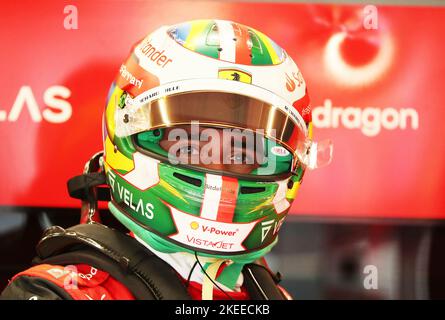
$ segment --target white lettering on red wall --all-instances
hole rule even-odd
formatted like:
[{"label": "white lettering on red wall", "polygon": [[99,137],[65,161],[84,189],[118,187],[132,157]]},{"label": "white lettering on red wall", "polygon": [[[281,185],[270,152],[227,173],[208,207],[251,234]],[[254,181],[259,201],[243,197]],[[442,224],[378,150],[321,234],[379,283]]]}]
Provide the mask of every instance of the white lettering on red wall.
[{"label": "white lettering on red wall", "polygon": [[314,107],[312,114],[312,120],[315,127],[320,128],[337,128],[342,127],[348,129],[359,129],[363,135],[370,137],[377,136],[383,130],[393,130],[397,129],[404,130],[417,130],[419,127],[419,116],[417,111],[412,108],[405,108],[397,109],[389,107],[387,108],[365,107],[365,108],[351,106],[347,107],[333,106],[331,99],[325,99],[323,106]]},{"label": "white lettering on red wall", "polygon": [[24,113],[28,113],[33,122],[42,122],[42,120],[52,123],[63,123],[69,120],[72,114],[72,107],[69,101],[65,100],[71,96],[71,90],[61,85],[56,85],[47,88],[43,93],[43,98],[44,106],[39,106],[37,102],[35,94],[30,86],[22,86],[19,90],[13,104],[9,110],[9,112],[5,110],[3,105],[0,105],[0,122],[3,121],[16,122],[20,120]]}]

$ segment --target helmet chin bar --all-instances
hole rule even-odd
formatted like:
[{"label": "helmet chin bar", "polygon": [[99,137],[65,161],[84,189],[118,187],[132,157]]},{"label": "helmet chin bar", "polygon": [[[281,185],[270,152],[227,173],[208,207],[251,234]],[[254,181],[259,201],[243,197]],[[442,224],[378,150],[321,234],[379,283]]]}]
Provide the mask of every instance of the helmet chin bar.
[{"label": "helmet chin bar", "polygon": [[[128,214],[121,204],[116,203],[113,198],[109,203],[109,206],[116,218],[128,229],[133,231],[136,236],[143,238],[137,234],[141,231],[151,233],[164,240],[191,252],[195,252],[206,255],[211,256],[218,255],[223,256],[228,258],[246,254],[258,252],[274,244],[277,240],[277,236],[276,236],[268,242],[266,242],[259,247],[252,249],[240,251],[234,251],[230,252],[222,251],[210,250],[185,244],[170,237],[164,235],[157,230],[147,225],[141,223]],[[134,230],[129,223],[134,225],[138,227],[139,231]]]}]

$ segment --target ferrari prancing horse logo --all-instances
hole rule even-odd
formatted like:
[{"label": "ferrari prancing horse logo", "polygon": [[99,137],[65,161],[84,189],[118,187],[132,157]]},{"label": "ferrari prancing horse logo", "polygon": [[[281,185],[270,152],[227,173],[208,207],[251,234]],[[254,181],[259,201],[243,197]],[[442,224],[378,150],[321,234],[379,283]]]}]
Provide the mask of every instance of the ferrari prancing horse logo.
[{"label": "ferrari prancing horse logo", "polygon": [[237,69],[219,69],[218,74],[218,78],[221,79],[236,81],[247,83],[249,84],[252,83],[252,76],[250,73]]}]

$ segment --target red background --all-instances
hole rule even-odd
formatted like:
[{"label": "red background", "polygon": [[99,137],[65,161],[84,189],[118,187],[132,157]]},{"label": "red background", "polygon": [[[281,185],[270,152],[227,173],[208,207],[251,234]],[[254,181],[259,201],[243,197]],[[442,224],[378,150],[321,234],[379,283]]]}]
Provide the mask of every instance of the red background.
[{"label": "red background", "polygon": [[[16,122],[0,121],[1,150],[0,155],[0,206],[30,206],[73,207],[79,205],[78,201],[69,198],[66,189],[67,179],[80,173],[91,155],[102,148],[101,118],[109,86],[133,43],[161,25],[202,18],[213,18],[233,20],[261,30],[286,49],[298,64],[309,86],[313,107],[321,105],[325,99],[331,99],[335,107],[415,108],[419,116],[419,129],[383,130],[375,137],[365,136],[360,130],[343,128],[315,129],[315,139],[333,138],[335,146],[333,163],[328,167],[307,173],[291,213],[302,215],[368,217],[445,218],[445,202],[442,195],[445,188],[445,153],[443,115],[445,68],[444,50],[445,28],[445,8],[378,6],[378,30],[365,30],[362,25],[363,6],[215,2],[211,1],[154,1],[138,2],[116,1],[17,1],[3,3],[3,15],[0,21],[1,44],[0,110],[9,113],[21,87],[29,85],[42,112],[46,107],[42,97],[46,89],[54,85],[61,85],[70,89],[71,118],[63,123],[33,122],[25,106]],[[323,59],[323,51],[328,40],[337,32],[345,32],[349,37],[341,48],[341,55],[349,65],[366,65],[378,54],[382,37],[389,36],[394,46],[393,57],[384,74],[376,81],[359,86],[343,85],[327,72]],[[65,30],[64,25],[64,6],[73,3],[78,9],[78,30]]]}]

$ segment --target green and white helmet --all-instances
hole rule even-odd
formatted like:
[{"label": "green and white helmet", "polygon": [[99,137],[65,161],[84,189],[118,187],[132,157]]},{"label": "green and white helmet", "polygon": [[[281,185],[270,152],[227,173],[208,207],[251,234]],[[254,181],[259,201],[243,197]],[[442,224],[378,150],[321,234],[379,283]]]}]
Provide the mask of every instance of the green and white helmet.
[{"label": "green and white helmet", "polygon": [[[306,168],[314,168],[329,162],[332,153],[331,144],[317,144],[312,141],[311,110],[305,82],[297,66],[281,47],[264,34],[254,29],[234,22],[219,20],[198,20],[159,28],[134,46],[111,87],[104,117],[104,160],[107,179],[113,196],[109,206],[112,213],[140,239],[151,245],[156,243],[188,252],[197,252],[202,255],[234,256],[246,254],[267,252],[276,241],[278,232],[296,195]],[[255,146],[253,156],[259,162],[239,170],[239,162],[220,166],[201,164],[218,153],[215,149],[200,161],[182,161],[183,151],[193,153],[190,137],[212,136],[216,132],[236,135],[228,140],[230,145],[240,137],[242,150],[252,141]],[[240,158],[230,152],[227,159],[244,161],[247,156],[244,151]],[[185,136],[185,144],[181,145],[181,131]]]}]

